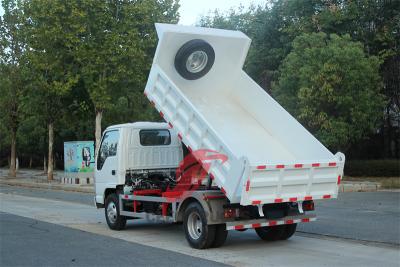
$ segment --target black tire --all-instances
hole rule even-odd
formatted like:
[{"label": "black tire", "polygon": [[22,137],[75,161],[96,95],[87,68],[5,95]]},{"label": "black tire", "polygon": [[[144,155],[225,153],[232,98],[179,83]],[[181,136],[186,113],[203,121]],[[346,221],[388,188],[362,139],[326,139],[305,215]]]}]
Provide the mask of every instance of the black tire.
[{"label": "black tire", "polygon": [[217,226],[216,224],[216,229],[215,238],[211,246],[211,247],[215,248],[220,247],[225,243],[228,233],[228,232],[226,229],[226,224],[218,224]]},{"label": "black tire", "polygon": [[204,211],[201,205],[197,202],[192,202],[194,203],[189,204],[184,213],[183,220],[183,226],[185,234],[186,239],[191,247],[198,249],[205,249],[211,247],[215,239],[216,229],[216,225],[207,225],[207,219]]},{"label": "black tire", "polygon": [[[190,80],[195,80],[200,78],[207,74],[213,65],[215,60],[215,54],[214,50],[210,44],[203,40],[199,39],[195,39],[185,43],[178,51],[176,54],[174,62],[175,68],[180,75],[185,79]],[[187,62],[189,58],[194,52],[198,52],[197,55],[201,55],[202,60],[199,62],[204,62],[204,64],[200,64],[197,68],[188,69]]]},{"label": "black tire", "polygon": [[295,232],[296,230],[297,224],[290,224],[286,225],[281,225],[277,226],[265,227],[256,228],[255,230],[258,235],[262,240],[269,241],[286,240],[290,238]]},{"label": "black tire", "polygon": [[108,195],[105,201],[105,215],[107,223],[110,229],[115,230],[121,230],[125,228],[127,218],[119,214],[119,203],[117,194],[113,193],[113,194]]},{"label": "black tire", "polygon": [[280,240],[286,240],[288,239],[296,232],[297,224],[289,224],[284,226],[286,226],[286,228],[283,234],[281,235]]},{"label": "black tire", "polygon": [[277,226],[271,226],[265,227],[255,228],[255,230],[257,234],[262,240],[269,241],[273,241],[280,240],[281,236],[284,234],[286,227],[285,225],[281,225]]}]

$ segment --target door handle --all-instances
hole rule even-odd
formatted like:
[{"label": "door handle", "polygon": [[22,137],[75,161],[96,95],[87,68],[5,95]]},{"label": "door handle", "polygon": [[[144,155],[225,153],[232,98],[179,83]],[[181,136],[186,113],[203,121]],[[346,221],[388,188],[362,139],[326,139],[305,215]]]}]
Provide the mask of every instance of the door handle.
[{"label": "door handle", "polygon": [[116,173],[115,169],[114,171],[113,169],[111,172],[112,175],[115,175]]}]

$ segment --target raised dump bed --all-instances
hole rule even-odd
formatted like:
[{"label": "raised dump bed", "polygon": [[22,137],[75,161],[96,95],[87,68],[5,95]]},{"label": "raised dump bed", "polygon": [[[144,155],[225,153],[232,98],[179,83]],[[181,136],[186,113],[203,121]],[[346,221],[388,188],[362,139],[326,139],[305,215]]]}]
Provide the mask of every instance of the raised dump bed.
[{"label": "raised dump bed", "polygon": [[205,164],[212,164],[207,169],[215,181],[231,202],[247,205],[329,198],[337,197],[338,185],[342,176],[345,158],[342,153],[333,154],[326,148],[242,70],[243,65],[251,40],[242,32],[164,24],[156,24],[159,41],[145,92],[149,99],[164,118],[179,134],[183,142],[190,150],[209,149],[227,156],[228,160],[206,160]]}]

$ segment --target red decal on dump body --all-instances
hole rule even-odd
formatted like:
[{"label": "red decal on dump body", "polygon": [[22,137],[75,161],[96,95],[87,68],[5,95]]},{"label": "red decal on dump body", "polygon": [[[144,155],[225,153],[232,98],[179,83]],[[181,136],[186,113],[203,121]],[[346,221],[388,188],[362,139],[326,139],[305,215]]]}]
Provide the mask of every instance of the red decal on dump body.
[{"label": "red decal on dump body", "polygon": [[261,227],[261,224],[259,223],[254,223],[253,225],[252,223],[252,228],[257,228]]},{"label": "red decal on dump body", "polygon": [[283,201],[283,199],[281,198],[277,198],[273,201],[276,203],[282,203]]},{"label": "red decal on dump body", "polygon": [[303,166],[303,164],[295,164],[294,167],[297,168],[302,168]]},{"label": "red decal on dump body", "polygon": [[314,198],[311,196],[306,196],[305,195],[304,200],[311,200]]},{"label": "red decal on dump body", "polygon": [[308,218],[304,218],[300,220],[303,222],[309,222],[311,220]]},{"label": "red decal on dump body", "polygon": [[286,220],[285,223],[288,224],[293,224],[294,222],[294,220]]},{"label": "red decal on dump body", "polygon": [[313,162],[312,167],[319,167],[320,165],[320,163],[314,163]]},{"label": "red decal on dump body", "polygon": [[337,180],[337,184],[340,185],[341,181],[341,175],[339,175]]},{"label": "red decal on dump body", "polygon": [[170,128],[173,128],[173,126],[171,122],[168,123],[168,124]]},{"label": "red decal on dump body", "polygon": [[330,162],[328,165],[331,167],[336,166],[336,162]]},{"label": "red decal on dump body", "polygon": [[250,185],[250,180],[247,180],[246,185],[246,192],[249,191]]},{"label": "red decal on dump body", "polygon": [[270,221],[268,222],[269,226],[272,226],[277,225],[277,221]]},{"label": "red decal on dump body", "polygon": [[297,201],[297,197],[291,197],[293,198],[289,198],[289,201],[293,202]]},{"label": "red decal on dump body", "polygon": [[256,201],[252,201],[252,205],[256,205],[261,204],[261,201],[259,200],[254,200]]},{"label": "red decal on dump body", "polygon": [[159,113],[161,117],[164,117],[164,115],[162,111],[159,112]]},{"label": "red decal on dump body", "polygon": [[[202,181],[207,178],[212,175],[209,170],[212,162],[218,160],[222,164],[229,159],[227,156],[216,151],[208,149],[202,149],[193,151],[186,156],[179,164],[179,166],[176,171],[177,183],[173,188],[168,187],[167,190],[162,194],[170,201],[175,201],[176,198],[180,198],[184,194],[190,194],[191,191],[196,191],[201,184]],[[182,135],[178,133],[178,138]],[[224,189],[220,190],[226,193]],[[188,147],[189,151],[192,149]]]},{"label": "red decal on dump body", "polygon": [[278,169],[281,169],[285,167],[285,165],[281,164],[280,165],[276,165],[277,170]]},{"label": "red decal on dump body", "polygon": [[331,198],[331,195],[324,195],[323,197],[324,199],[328,199]]},{"label": "red decal on dump body", "polygon": [[266,169],[266,165],[260,165],[256,167],[258,168],[256,169],[263,170],[261,169]]}]

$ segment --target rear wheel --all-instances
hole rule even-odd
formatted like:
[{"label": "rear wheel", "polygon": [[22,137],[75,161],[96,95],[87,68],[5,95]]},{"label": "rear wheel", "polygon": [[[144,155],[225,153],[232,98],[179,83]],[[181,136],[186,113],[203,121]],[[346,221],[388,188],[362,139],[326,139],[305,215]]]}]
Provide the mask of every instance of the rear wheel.
[{"label": "rear wheel", "polygon": [[297,224],[291,224],[287,225],[283,225],[264,227],[256,228],[255,230],[259,237],[264,240],[266,241],[270,241],[285,240],[289,238],[294,234],[296,230]]},{"label": "rear wheel", "polygon": [[280,240],[284,240],[288,239],[295,233],[297,226],[297,224],[289,224],[284,226],[286,226],[286,228],[284,232],[280,238]]},{"label": "rear wheel", "polygon": [[220,247],[225,243],[228,233],[228,232],[226,229],[226,225],[224,224],[218,224],[217,226],[216,224],[216,229],[215,238],[211,246],[215,248]]},{"label": "rear wheel", "polygon": [[186,238],[190,246],[194,248],[201,249],[209,248],[213,243],[215,239],[216,229],[216,225],[207,225],[207,221],[204,210],[198,202],[194,202],[189,204],[185,211],[183,219],[183,225]]},{"label": "rear wheel", "polygon": [[263,240],[268,241],[272,241],[279,240],[280,237],[283,233],[285,229],[284,225],[281,225],[277,226],[269,226],[257,228],[255,228],[255,230],[258,236]]},{"label": "rear wheel", "polygon": [[117,194],[113,193],[113,194],[108,195],[105,201],[105,215],[107,223],[110,229],[115,230],[121,230],[125,228],[126,222],[126,217],[120,215],[119,212],[119,203]]}]

